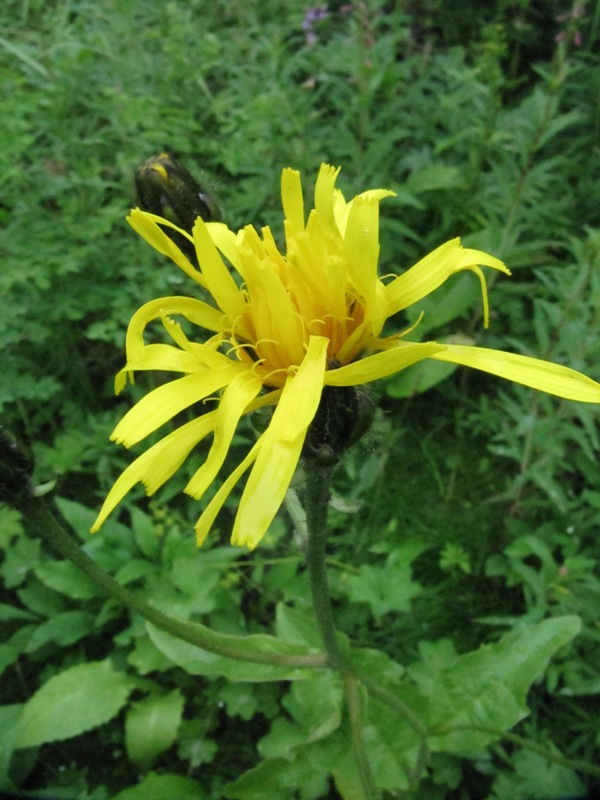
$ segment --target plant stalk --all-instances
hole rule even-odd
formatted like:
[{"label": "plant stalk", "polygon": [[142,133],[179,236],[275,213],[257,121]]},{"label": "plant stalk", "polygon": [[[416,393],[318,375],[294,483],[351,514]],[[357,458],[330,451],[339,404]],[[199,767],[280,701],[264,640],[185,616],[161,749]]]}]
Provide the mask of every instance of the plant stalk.
[{"label": "plant stalk", "polygon": [[364,723],[359,690],[359,679],[354,673],[351,666],[340,649],[334,622],[328,585],[326,562],[327,515],[332,468],[315,465],[311,465],[307,479],[306,506],[307,527],[308,531],[307,562],[314,612],[327,657],[329,666],[340,673],[344,681],[344,690],[349,713],[349,720],[352,743],[365,800],[377,800],[380,796],[374,781],[362,734]]},{"label": "plant stalk", "polygon": [[[303,653],[300,647],[297,652],[267,652],[258,647],[254,649],[249,646],[254,637],[228,635],[216,632],[199,623],[187,622],[170,617],[147,603],[121,585],[89,557],[52,514],[42,499],[23,493],[19,499],[20,508],[39,533],[53,548],[77,567],[107,594],[157,627],[180,639],[207,651],[226,657],[247,662],[292,667],[324,667],[329,661],[324,653]],[[286,650],[294,647],[285,643]]]}]

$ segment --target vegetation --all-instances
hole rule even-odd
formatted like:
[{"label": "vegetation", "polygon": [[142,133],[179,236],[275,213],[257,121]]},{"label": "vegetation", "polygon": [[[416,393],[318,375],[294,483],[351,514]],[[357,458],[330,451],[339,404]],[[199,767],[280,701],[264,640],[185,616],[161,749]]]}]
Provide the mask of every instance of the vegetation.
[{"label": "vegetation", "polygon": [[[291,514],[280,514],[260,548],[251,555],[227,545],[236,499],[233,495],[205,547],[197,551],[192,530],[200,509],[180,492],[198,462],[191,462],[151,500],[138,491],[93,539],[87,532],[105,494],[132,456],[107,441],[113,426],[154,378],[113,397],[113,376],[122,365],[126,324],[137,307],[155,296],[188,292],[186,281],[130,231],[123,217],[135,199],[133,173],[147,158],[167,148],[212,188],[230,226],[270,224],[281,235],[280,168],[293,165],[310,181],[322,160],[344,167],[339,180],[347,196],[371,187],[390,187],[398,196],[382,204],[381,273],[400,273],[437,245],[455,236],[506,261],[514,276],[491,281],[491,327],[483,331],[477,280],[467,274],[449,282],[419,307],[428,312],[416,332],[426,338],[451,337],[565,363],[600,380],[600,205],[599,4],[551,0],[330,2],[324,15],[287,0],[128,2],[113,0],[6,0],[0,11],[3,146],[0,150],[2,242],[0,341],[4,355],[0,395],[2,423],[35,454],[35,484],[53,489],[56,508],[95,561],[126,587],[164,612],[229,634],[274,633],[289,642],[317,646],[301,540]],[[414,737],[382,703],[373,703],[368,748],[384,797],[423,800],[557,800],[599,790],[600,748],[599,428],[597,408],[541,395],[473,372],[427,363],[375,385],[379,409],[372,431],[345,456],[334,477],[329,566],[336,621],[360,652],[363,667],[393,685],[415,713],[428,700],[438,713],[431,758],[417,786],[406,777],[418,752]],[[1,588],[0,789],[69,800],[192,798],[354,800],[340,689],[328,670],[279,683],[262,670],[180,647],[106,596],[70,563],[45,547],[35,527],[9,503],[0,508]]]}]

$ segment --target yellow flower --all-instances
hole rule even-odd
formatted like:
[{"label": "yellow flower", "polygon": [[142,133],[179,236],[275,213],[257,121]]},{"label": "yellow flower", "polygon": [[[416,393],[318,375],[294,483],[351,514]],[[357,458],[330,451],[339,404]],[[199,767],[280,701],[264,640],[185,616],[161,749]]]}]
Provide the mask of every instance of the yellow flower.
[{"label": "yellow flower", "polygon": [[[397,278],[378,278],[378,202],[395,193],[385,190],[366,191],[347,203],[335,184],[339,170],[325,164],[320,167],[315,190],[315,206],[306,219],[299,172],[284,168],[281,184],[286,252],[280,252],[269,228],[246,227],[235,233],[222,223],[206,223],[198,217],[191,235],[166,220],[135,208],[128,219],[133,228],[156,249],[170,258],[211,297],[211,302],[179,296],[152,300],[137,311],[130,322],[126,340],[127,364],[115,379],[118,392],[137,370],[171,371],[183,375],[150,392],[125,415],[112,434],[113,440],[129,448],[196,402],[216,399],[216,407],[171,432],[134,461],[115,482],[91,531],[96,531],[129,490],[141,481],[150,495],[170,478],[200,441],[212,434],[212,443],[206,459],[184,489],[198,500],[215,480],[223,464],[240,418],[262,406],[275,406],[270,423],[243,460],[221,485],[196,524],[198,545],[203,542],[229,493],[247,470],[252,468],[243,491],[232,533],[232,544],[255,548],[281,505],[299,460],[308,429],[316,413],[324,387],[352,387],[385,377],[427,358],[469,366],[561,397],[587,402],[600,402],[600,384],[566,367],[523,356],[471,346],[406,341],[407,331],[381,337],[386,320],[434,291],[451,276],[466,269],[475,272],[481,282],[485,326],[489,318],[483,266],[509,273],[501,261],[485,253],[462,247],[458,238],[443,244]],[[199,266],[193,265],[160,226],[170,227],[194,244]],[[143,336],[148,323],[160,319],[173,344],[145,343]],[[174,315],[204,330],[199,343],[189,339]]]}]

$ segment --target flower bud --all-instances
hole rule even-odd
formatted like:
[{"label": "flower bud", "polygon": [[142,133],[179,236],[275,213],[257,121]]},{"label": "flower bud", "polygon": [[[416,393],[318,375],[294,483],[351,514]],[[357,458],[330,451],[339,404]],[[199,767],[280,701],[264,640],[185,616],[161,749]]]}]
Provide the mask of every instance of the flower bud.
[{"label": "flower bud", "polygon": [[[220,219],[220,209],[215,199],[186,169],[167,153],[164,152],[147,160],[135,173],[135,184],[141,209],[163,217],[189,233],[191,233],[196,218],[201,216],[204,221],[216,221]],[[164,230],[170,234],[169,229]]]},{"label": "flower bud", "polygon": [[375,406],[369,394],[364,388],[354,387],[340,387],[324,386],[321,398],[316,414],[308,430],[302,454],[306,460],[316,462],[322,466],[331,466],[336,463],[340,455],[366,433],[373,421]]}]

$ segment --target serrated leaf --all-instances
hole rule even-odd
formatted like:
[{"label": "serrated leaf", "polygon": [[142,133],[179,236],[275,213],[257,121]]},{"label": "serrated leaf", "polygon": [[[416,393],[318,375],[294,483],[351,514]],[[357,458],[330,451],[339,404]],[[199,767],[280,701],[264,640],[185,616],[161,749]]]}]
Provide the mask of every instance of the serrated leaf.
[{"label": "serrated leaf", "polygon": [[259,702],[256,696],[255,687],[246,683],[234,683],[230,682],[224,684],[220,691],[220,700],[225,703],[227,716],[231,717],[238,716],[247,721],[251,719],[257,711],[259,707]]},{"label": "serrated leaf", "polygon": [[125,703],[135,684],[126,674],[114,670],[110,661],[106,660],[72,667],[50,678],[25,704],[15,739],[15,748],[34,747],[44,743],[70,738],[103,724],[114,717]]},{"label": "serrated leaf", "polygon": [[275,720],[270,733],[260,740],[259,749],[262,755],[269,757],[282,757],[290,758],[297,747],[326,737],[340,726],[342,715],[342,685],[340,675],[331,670],[314,672],[312,679],[293,683],[290,691],[283,700],[283,704],[293,720],[280,719]]},{"label": "serrated leaf", "polygon": [[412,580],[411,563],[427,547],[422,543],[408,542],[390,552],[384,566],[361,565],[357,575],[349,575],[346,582],[349,599],[354,602],[364,602],[369,604],[375,617],[380,618],[388,612],[410,610],[412,599],[424,591],[419,583]]},{"label": "serrated leaf", "polygon": [[[381,790],[397,790],[408,787],[407,777],[418,763],[421,739],[409,723],[394,706],[380,698],[369,697],[369,723],[363,733],[366,747],[377,785]],[[415,687],[405,683],[390,690],[417,719],[423,719],[427,711],[427,699]]]},{"label": "serrated leaf", "polygon": [[289,800],[295,790],[299,798],[327,797],[328,775],[332,772],[346,742],[345,737],[340,734],[334,734],[326,738],[298,748],[293,759],[281,758],[267,759],[254,768],[245,773],[233,783],[227,785],[222,792],[222,797],[233,800]]},{"label": "serrated leaf", "polygon": [[37,615],[46,618],[61,613],[67,609],[67,605],[63,596],[48,587],[36,578],[29,579],[25,586],[17,591],[18,598],[25,606]]},{"label": "serrated leaf", "polygon": [[128,788],[114,796],[111,800],[210,800],[200,784],[190,778],[177,775],[166,774],[158,775],[154,773],[150,773],[136,786]]},{"label": "serrated leaf", "polygon": [[585,786],[579,779],[574,771],[560,764],[553,763],[542,756],[535,753],[523,750],[516,752],[512,760],[513,772],[504,772],[498,775],[493,784],[493,800],[528,800],[532,797],[540,798],[583,798],[586,794]]},{"label": "serrated leaf", "polygon": [[498,737],[484,732],[466,729],[442,734],[442,730],[475,726],[491,727],[500,730],[509,730],[529,713],[526,701],[527,692],[534,681],[541,677],[553,653],[574,638],[581,629],[580,617],[566,616],[546,620],[510,633],[497,643],[484,645],[477,650],[460,657],[447,669],[439,672],[431,685],[429,728],[440,733],[428,739],[432,750],[450,752],[478,751]]},{"label": "serrated leaf", "polygon": [[147,635],[134,636],[134,648],[127,657],[127,662],[137,670],[141,675],[146,675],[151,672],[163,672],[172,669],[173,662],[164,655],[153,643]]},{"label": "serrated leaf", "polygon": [[156,757],[168,749],[175,741],[182,716],[184,705],[184,700],[178,689],[161,696],[151,696],[131,706],[128,710],[125,725],[125,733],[127,753],[131,761],[145,768],[154,761]]}]

